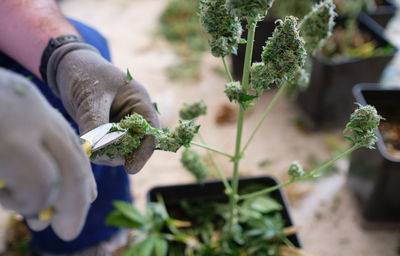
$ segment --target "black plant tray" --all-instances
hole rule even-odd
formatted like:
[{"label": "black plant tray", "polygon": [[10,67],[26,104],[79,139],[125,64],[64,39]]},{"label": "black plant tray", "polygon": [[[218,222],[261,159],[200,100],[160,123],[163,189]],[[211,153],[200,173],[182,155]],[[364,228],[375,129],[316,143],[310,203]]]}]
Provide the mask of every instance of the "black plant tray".
[{"label": "black plant tray", "polygon": [[[228,197],[224,194],[225,189],[222,183],[218,181],[213,182],[207,182],[203,185],[199,184],[172,185],[170,186],[161,186],[153,188],[148,192],[148,201],[157,202],[157,195],[160,194],[164,199],[167,210],[172,217],[180,218],[183,211],[181,207],[181,202],[185,201],[191,204],[210,202],[228,202]],[[269,176],[265,176],[261,177],[247,178],[240,179],[239,186],[239,190],[251,185],[261,185],[267,187],[274,186],[278,184],[277,180]],[[293,226],[293,222],[289,212],[288,204],[282,190],[277,190],[269,194],[283,206],[283,210],[281,212],[286,227]],[[297,234],[295,234],[287,237],[298,248],[303,247]]]},{"label": "black plant tray", "polygon": [[[400,158],[395,158],[387,152],[385,145],[382,139],[381,133],[377,131],[379,140],[376,146],[377,150],[360,149],[352,153],[348,181],[349,185],[361,207],[362,214],[367,221],[374,222],[387,222],[391,223],[400,221]],[[360,104],[369,104],[375,106],[379,114],[383,116],[389,122],[400,122],[400,88],[382,88],[376,84],[360,84],[354,87],[353,92],[356,99]]]},{"label": "black plant tray", "polygon": [[[368,82],[375,83],[379,81],[383,70],[392,59],[397,50],[396,48],[392,55],[367,58],[360,58],[346,59],[339,61],[333,61],[325,58],[319,54],[312,58],[312,70],[308,89],[298,95],[297,102],[303,115],[306,126],[311,129],[324,129],[343,128],[348,121],[350,115],[354,109],[354,101],[352,93],[352,88],[355,84]],[[359,29],[363,32],[370,34],[380,47],[391,45],[389,41],[383,34],[383,29],[369,18],[364,15],[360,15],[359,20]],[[336,24],[339,26],[345,21],[338,19]]]},{"label": "black plant tray", "polygon": [[390,20],[395,14],[397,10],[397,7],[395,3],[391,0],[382,0],[383,4],[382,5],[378,5],[375,11],[371,13],[365,13],[369,16],[377,23],[384,28],[385,28],[388,23]]}]

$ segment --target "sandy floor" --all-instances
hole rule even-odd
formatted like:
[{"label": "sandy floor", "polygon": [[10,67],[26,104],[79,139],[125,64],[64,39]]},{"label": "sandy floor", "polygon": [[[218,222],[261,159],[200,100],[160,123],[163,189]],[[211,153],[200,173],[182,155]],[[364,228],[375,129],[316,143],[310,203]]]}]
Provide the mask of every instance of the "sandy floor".
[{"label": "sandy floor", "polygon": [[[165,70],[176,60],[172,50],[164,40],[157,36],[158,16],[169,0],[63,0],[62,9],[66,14],[98,29],[109,41],[114,63],[122,69],[129,68],[134,77],[148,89],[154,101],[158,102],[163,126],[174,126],[178,118],[177,112],[183,103],[203,99],[209,107],[209,115],[200,119],[201,131],[208,144],[228,152],[233,152],[236,129],[235,124],[217,126],[214,121],[217,111],[221,105],[228,102],[223,93],[223,86],[227,79],[215,72],[215,68],[222,68],[222,62],[208,54],[204,57],[199,81],[187,83],[179,83],[168,80]],[[347,164],[344,160],[338,166],[340,173],[313,184],[307,184],[294,188],[298,191],[313,190],[310,194],[291,207],[295,222],[302,227],[300,236],[306,250],[312,255],[335,256],[339,255],[364,256],[396,256],[399,244],[400,232],[384,230],[366,230],[361,227],[361,218],[346,186],[346,170]],[[321,161],[329,158],[331,154],[326,143],[326,138],[338,134],[317,133],[307,134],[300,131],[295,124],[298,117],[296,107],[289,101],[282,98],[268,118],[248,150],[240,168],[243,175],[274,175],[280,179],[292,160],[297,160],[306,163],[312,155]],[[147,190],[156,185],[192,182],[191,176],[184,171],[179,162],[179,155],[162,152],[155,152],[154,156],[140,173],[130,177],[137,206],[144,208]],[[269,91],[258,103],[246,119],[244,137],[247,138],[275,91]],[[230,176],[231,164],[218,155],[217,160],[221,165],[226,174]],[[5,220],[7,213],[0,210],[0,220]],[[270,164],[260,168],[260,163],[266,161]],[[204,155],[204,150],[198,150]],[[3,221],[0,226],[2,230]]]}]

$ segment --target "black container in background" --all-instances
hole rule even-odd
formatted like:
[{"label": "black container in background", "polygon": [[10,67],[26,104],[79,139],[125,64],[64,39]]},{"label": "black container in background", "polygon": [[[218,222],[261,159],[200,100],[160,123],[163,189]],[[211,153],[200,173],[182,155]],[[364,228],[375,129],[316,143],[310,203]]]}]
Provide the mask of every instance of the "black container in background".
[{"label": "black container in background", "polygon": [[396,14],[397,8],[396,4],[391,0],[383,0],[383,5],[378,5],[375,11],[371,13],[365,13],[369,16],[377,23],[384,28],[385,28],[392,17]]},{"label": "black container in background", "polygon": [[[312,69],[309,87],[298,95],[297,102],[303,115],[303,119],[307,127],[311,129],[326,129],[343,128],[348,121],[350,115],[354,109],[354,101],[352,93],[352,87],[356,84],[365,82],[374,83],[378,82],[385,67],[392,60],[394,53],[392,55],[367,58],[363,58],[345,59],[341,61],[333,61],[324,57],[319,54],[312,58]],[[383,34],[383,29],[369,18],[362,14],[359,18],[359,29],[371,35],[373,39],[377,42],[379,47],[384,47],[391,44]],[[337,25],[341,25],[338,21]]]},{"label": "black container in background", "polygon": [[[275,19],[268,17],[262,21],[257,23],[253,49],[252,62],[261,62],[261,54],[267,40],[272,34],[275,28]],[[238,49],[237,55],[231,54],[232,64],[232,74],[235,80],[241,80],[243,71],[243,65],[245,57],[246,44],[239,44]],[[243,29],[242,38],[247,39],[247,34],[246,23],[243,22],[242,25]]]},{"label": "black container in background", "polygon": [[[207,182],[204,184],[190,184],[184,185],[162,186],[151,189],[148,194],[149,201],[157,202],[157,195],[160,194],[164,201],[168,212],[170,216],[182,219],[182,213],[181,202],[185,201],[190,204],[194,204],[208,202],[227,202],[228,198],[225,194],[225,188],[222,182]],[[274,178],[267,176],[260,177],[240,179],[239,186],[239,190],[251,185],[261,185],[267,187],[275,186],[279,183]],[[285,196],[281,190],[276,190],[269,195],[279,202],[283,206],[283,210],[281,212],[286,227],[293,226],[293,222],[289,212],[288,204],[287,204]],[[296,247],[301,248],[302,246],[297,234],[288,236],[289,239]]]},{"label": "black container in background", "polygon": [[[400,159],[395,158],[388,153],[384,144],[381,134],[377,130],[377,135],[379,139],[374,150],[362,148],[355,151],[351,154],[350,168],[348,179],[348,183],[361,207],[362,214],[367,221],[374,222],[386,222],[391,223],[396,222],[400,222]],[[378,113],[388,121],[395,121],[400,122],[400,88],[382,88],[376,84],[360,84],[354,87],[353,92],[357,102],[363,105],[367,104],[372,105],[377,109]]]}]

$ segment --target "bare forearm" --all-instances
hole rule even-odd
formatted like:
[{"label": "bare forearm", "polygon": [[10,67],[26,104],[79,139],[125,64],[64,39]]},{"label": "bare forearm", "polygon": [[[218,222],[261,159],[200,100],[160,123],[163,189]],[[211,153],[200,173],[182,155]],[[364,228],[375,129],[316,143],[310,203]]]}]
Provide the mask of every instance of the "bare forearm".
[{"label": "bare forearm", "polygon": [[42,53],[46,46],[50,38],[54,38],[62,35],[69,34],[79,35],[76,30],[66,19],[62,14],[54,0],[0,0],[0,51],[6,54],[14,59],[40,78],[39,67]]}]

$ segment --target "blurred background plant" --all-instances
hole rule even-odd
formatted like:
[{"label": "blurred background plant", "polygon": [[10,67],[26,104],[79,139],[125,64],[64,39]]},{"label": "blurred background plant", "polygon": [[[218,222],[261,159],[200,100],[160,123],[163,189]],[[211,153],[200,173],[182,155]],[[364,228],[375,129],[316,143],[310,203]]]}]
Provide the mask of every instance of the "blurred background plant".
[{"label": "blurred background plant", "polygon": [[176,54],[178,59],[176,64],[168,68],[168,74],[171,79],[185,81],[189,81],[193,79],[198,79],[199,66],[200,66],[203,53],[207,50],[207,38],[199,22],[198,8],[199,0],[171,0],[161,15],[159,22],[160,26],[161,34],[172,46]]}]

